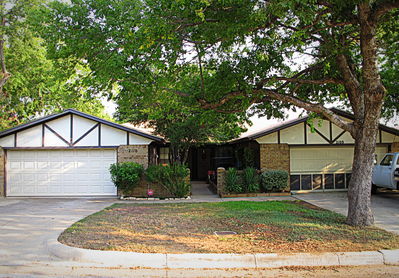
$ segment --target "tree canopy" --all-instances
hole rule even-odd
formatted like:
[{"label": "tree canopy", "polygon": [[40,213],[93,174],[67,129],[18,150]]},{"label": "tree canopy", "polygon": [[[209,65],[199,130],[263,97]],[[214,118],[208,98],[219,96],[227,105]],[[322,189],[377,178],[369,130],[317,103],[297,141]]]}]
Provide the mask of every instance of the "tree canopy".
[{"label": "tree canopy", "polygon": [[41,115],[60,111],[66,108],[74,108],[100,116],[109,117],[104,112],[104,108],[100,100],[93,98],[94,94],[79,82],[89,74],[87,67],[73,59],[50,59],[44,42],[37,32],[29,13],[43,1],[3,1],[0,6],[2,19],[0,45],[2,70],[0,83],[1,87],[0,94],[0,130],[25,122]]},{"label": "tree canopy", "polygon": [[[143,93],[138,87],[136,90],[128,91],[122,89],[116,98],[118,107],[117,112],[115,116],[122,120],[152,128],[156,134],[160,135],[170,143],[170,163],[187,163],[188,153],[190,147],[201,145],[208,142],[224,142],[238,137],[240,133],[246,130],[243,124],[248,122],[247,116],[244,112],[238,113],[216,113],[211,110],[206,111],[202,109],[195,99],[191,98],[182,97],[167,89],[159,90],[155,90],[150,94]],[[185,88],[191,87],[187,84]]]}]

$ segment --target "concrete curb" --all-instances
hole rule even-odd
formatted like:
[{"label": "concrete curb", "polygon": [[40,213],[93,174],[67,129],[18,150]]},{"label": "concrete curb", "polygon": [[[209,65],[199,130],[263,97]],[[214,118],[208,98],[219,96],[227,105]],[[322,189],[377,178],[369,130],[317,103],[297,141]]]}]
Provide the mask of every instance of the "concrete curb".
[{"label": "concrete curb", "polygon": [[123,267],[176,268],[273,268],[288,266],[339,266],[362,265],[380,265],[384,264],[395,265],[399,265],[399,250],[389,250],[333,253],[335,252],[313,254],[305,253],[283,254],[269,253],[271,254],[229,254],[207,253],[167,254],[111,251],[92,250],[72,247],[62,244],[54,239],[46,241],[46,249],[53,255],[62,259],[88,263],[96,263],[106,267]]}]

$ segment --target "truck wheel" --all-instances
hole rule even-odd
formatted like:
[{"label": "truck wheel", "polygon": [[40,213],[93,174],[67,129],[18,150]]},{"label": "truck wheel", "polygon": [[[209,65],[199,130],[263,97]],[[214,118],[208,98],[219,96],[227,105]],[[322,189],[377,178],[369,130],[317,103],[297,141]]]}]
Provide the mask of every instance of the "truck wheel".
[{"label": "truck wheel", "polygon": [[371,190],[371,194],[376,194],[377,192],[377,186],[374,184],[372,184]]}]

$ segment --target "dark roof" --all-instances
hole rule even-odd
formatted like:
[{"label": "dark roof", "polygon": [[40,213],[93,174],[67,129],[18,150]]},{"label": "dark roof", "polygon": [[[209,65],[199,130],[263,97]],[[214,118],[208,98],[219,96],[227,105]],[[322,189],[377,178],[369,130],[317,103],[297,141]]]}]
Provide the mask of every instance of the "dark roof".
[{"label": "dark roof", "polygon": [[[296,119],[290,120],[282,123],[282,124],[275,126],[271,128],[268,128],[256,133],[231,141],[235,142],[251,140],[257,139],[283,129],[296,125],[300,123],[305,122],[308,120],[309,116],[305,116],[307,117],[303,117]],[[348,112],[335,108],[331,108],[332,111],[340,116],[353,120],[354,120],[354,115]],[[383,131],[397,135],[399,135],[399,130],[394,128],[389,127],[385,125],[380,124],[379,127]]]},{"label": "dark roof", "polygon": [[39,119],[35,120],[0,132],[0,138],[7,136],[16,132],[24,130],[28,128],[33,127],[42,123],[62,117],[71,114],[83,117],[84,118],[99,122],[105,125],[122,130],[150,139],[156,141],[163,141],[163,139],[159,137],[152,135],[133,129],[126,127],[122,125],[111,122],[91,115],[72,109],[67,109],[63,111],[63,112],[46,116]]}]

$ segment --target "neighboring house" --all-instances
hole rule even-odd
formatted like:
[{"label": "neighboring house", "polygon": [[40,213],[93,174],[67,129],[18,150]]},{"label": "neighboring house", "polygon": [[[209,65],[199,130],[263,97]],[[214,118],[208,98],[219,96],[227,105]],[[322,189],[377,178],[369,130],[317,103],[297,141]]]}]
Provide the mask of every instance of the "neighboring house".
[{"label": "neighboring house", "polygon": [[[60,114],[48,116],[41,119],[0,132],[0,195],[13,196],[113,196],[117,194],[116,189],[110,180],[109,165],[116,162],[133,161],[143,164],[146,168],[149,164],[168,163],[168,148],[162,138],[131,128],[94,117],[69,108]],[[308,123],[308,117],[295,120],[285,122],[280,125],[237,139],[225,144],[207,144],[201,147],[191,149],[188,161],[192,179],[206,180],[209,169],[214,171],[219,167],[242,167],[244,160],[249,158],[255,167],[262,169],[283,169],[290,173],[291,191],[326,190],[346,190],[350,177],[354,144],[351,136],[330,122],[322,119],[320,126],[315,119],[313,133]],[[390,151],[399,151],[399,130],[381,125],[376,150],[376,160],[380,160],[383,154]],[[352,115],[340,110],[334,111],[351,122]]]},{"label": "neighboring house", "polygon": [[[349,133],[341,129],[329,121],[314,119],[313,124],[313,131],[308,122],[308,116],[294,120],[285,122],[275,127],[232,141],[236,144],[255,146],[259,155],[259,169],[282,169],[290,172],[290,183],[291,191],[301,191],[318,190],[322,191],[339,190],[346,190],[350,180],[354,149],[354,140]],[[375,154],[375,160],[380,162],[386,152],[399,151],[399,130],[379,124],[379,132]],[[353,115],[337,109],[331,109],[349,122],[353,120]]]},{"label": "neighboring house", "polygon": [[72,109],[68,109],[61,113],[45,117],[35,121],[6,130],[0,133],[0,195],[11,196],[115,196],[117,192],[115,187],[110,178],[109,169],[110,164],[120,161],[133,161],[146,165],[155,155],[157,142],[163,142],[162,138],[151,135],[80,112]]}]

